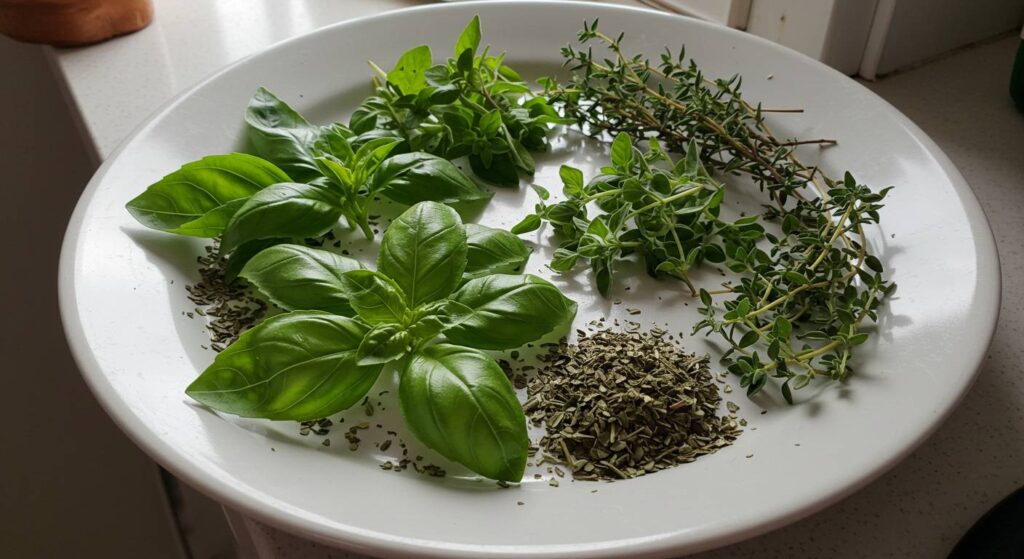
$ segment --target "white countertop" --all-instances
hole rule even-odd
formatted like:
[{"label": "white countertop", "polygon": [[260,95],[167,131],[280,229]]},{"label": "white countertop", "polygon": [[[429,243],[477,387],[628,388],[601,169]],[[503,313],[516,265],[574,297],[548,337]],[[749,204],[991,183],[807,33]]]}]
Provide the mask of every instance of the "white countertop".
[{"label": "white countertop", "polygon": [[[1024,281],[1024,116],[1013,108],[1007,93],[1007,81],[1018,39],[1013,37],[980,46],[868,86],[908,115],[943,148],[972,185],[989,217],[1001,253],[1003,276],[1003,306],[998,329],[979,381],[942,429],[904,462],[857,494],[816,515],[772,533],[700,557],[937,557],[946,555],[965,530],[986,510],[1024,482]],[[409,0],[156,0],[155,23],[138,33],[92,47],[53,51],[53,59],[98,160],[107,157],[126,136],[150,114],[174,96],[225,65],[276,42],[337,21],[420,3]],[[339,557],[339,552],[246,520],[252,548],[260,558]]]}]

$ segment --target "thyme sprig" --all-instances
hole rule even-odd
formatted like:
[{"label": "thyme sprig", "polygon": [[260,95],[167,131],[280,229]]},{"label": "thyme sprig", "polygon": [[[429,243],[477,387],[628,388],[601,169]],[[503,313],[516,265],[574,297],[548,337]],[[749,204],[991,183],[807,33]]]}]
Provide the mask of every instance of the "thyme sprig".
[{"label": "thyme sprig", "polygon": [[[819,168],[799,161],[794,148],[806,144],[832,145],[836,141],[781,139],[772,132],[763,115],[771,111],[745,101],[740,92],[742,78],[709,79],[682,48],[675,57],[667,49],[656,64],[640,55],[627,55],[622,47],[622,34],[613,39],[597,30],[597,20],[578,33],[580,44],[597,43],[611,51],[611,58],[597,59],[592,48],[563,47],[562,54],[572,74],[567,83],[542,80],[548,100],[592,136],[626,134],[638,141],[656,140],[644,161],[660,160],[658,142],[671,152],[692,154],[709,167],[714,176],[745,175],[771,199],[763,218],[777,222],[782,233],[768,233],[751,217],[729,224],[720,220],[716,207],[722,201],[709,177],[701,191],[707,198],[699,210],[663,213],[674,222],[664,233],[676,236],[679,242],[661,244],[663,256],[643,250],[650,274],[666,273],[680,279],[699,295],[704,317],[693,330],[717,335],[729,345],[724,357],[751,397],[762,390],[770,378],[780,379],[783,398],[792,403],[792,391],[806,386],[817,377],[843,381],[852,373],[851,359],[854,348],[868,340],[864,319],[876,321],[879,305],[896,287],[884,278],[882,262],[868,251],[864,227],[878,222],[880,209],[889,187],[876,192],[858,183],[848,171],[841,180],[830,177]],[[581,248],[592,224],[618,215],[613,211],[590,222],[585,211],[569,217],[574,226],[555,220],[563,213],[562,204],[538,207],[538,217],[552,222],[567,238],[552,264],[555,269],[571,269],[572,254],[586,256]],[[688,269],[705,261],[721,261],[740,278],[712,290],[696,289],[688,277]],[[659,172],[640,168],[615,170],[620,185],[630,180],[648,185]],[[602,209],[613,209],[613,197],[631,206],[625,214],[634,218],[637,207],[618,190],[601,201]],[[605,293],[610,279],[601,278],[605,266],[590,259],[600,289]],[[592,185],[610,182],[598,176],[585,190],[601,189]],[[643,240],[628,248],[646,249]]]}]

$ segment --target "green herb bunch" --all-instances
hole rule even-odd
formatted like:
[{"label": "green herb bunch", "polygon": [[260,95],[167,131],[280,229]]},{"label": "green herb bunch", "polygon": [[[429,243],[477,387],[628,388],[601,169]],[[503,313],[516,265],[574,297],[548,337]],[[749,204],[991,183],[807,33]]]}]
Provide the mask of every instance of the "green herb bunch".
[{"label": "green herb bunch", "polygon": [[516,71],[504,64],[504,55],[493,56],[486,47],[478,54],[481,37],[479,17],[474,17],[457,39],[453,58],[435,66],[429,46],[419,46],[404,53],[391,71],[385,72],[376,65],[375,94],[364,101],[352,116],[349,126],[356,135],[356,145],[383,137],[403,139],[409,150],[427,152],[449,159],[467,157],[474,173],[482,179],[504,186],[518,186],[520,172],[532,174],[536,167],[531,153],[547,149],[550,125],[572,122],[559,116],[543,96],[534,95]]},{"label": "green herb bunch", "polygon": [[[671,161],[656,140],[651,140],[646,153],[634,147],[628,135],[621,132],[612,143],[611,165],[601,169],[601,173],[585,184],[581,170],[567,166],[560,168],[564,200],[548,205],[549,193],[541,187],[535,187],[541,199],[534,211],[511,229],[515,233],[524,233],[538,228],[543,220],[549,222],[560,234],[562,240],[549,266],[556,271],[567,272],[573,269],[579,260],[588,261],[600,294],[607,295],[611,286],[615,261],[635,253],[641,255],[649,274],[656,277],[663,274],[677,278],[684,282],[696,297],[697,291],[688,277],[689,270],[705,261],[720,263],[726,259],[724,242],[732,240],[750,245],[763,237],[763,229],[755,217],[741,219],[732,224],[718,219],[724,188],[711,178],[693,149],[672,168],[661,168],[657,164]],[[597,217],[588,218],[588,206],[591,202],[601,211]]]},{"label": "green herb bunch", "polygon": [[261,248],[273,240],[314,237],[324,234],[345,217],[351,226],[360,228],[368,239],[374,237],[368,219],[371,202],[380,195],[407,205],[427,200],[451,203],[484,201],[491,197],[449,161],[421,151],[392,155],[402,142],[392,138],[380,138],[353,146],[354,134],[340,123],[322,127],[310,124],[292,108],[262,87],[252,98],[245,116],[252,149],[261,157],[238,153],[211,156],[189,163],[155,183],[127,204],[127,209],[143,225],[166,232],[199,237],[222,237],[221,250],[225,255],[248,243],[256,242],[245,253]]},{"label": "green herb bunch", "polygon": [[305,421],[333,415],[361,401],[388,365],[399,371],[399,397],[404,418],[411,431],[430,448],[484,476],[504,481],[518,481],[524,472],[528,444],[525,417],[509,380],[494,359],[482,350],[516,349],[571,321],[577,309],[555,286],[535,276],[491,272],[519,268],[525,263],[525,245],[510,233],[478,226],[465,227],[456,212],[443,204],[423,201],[407,210],[384,232],[375,271],[364,269],[358,261],[326,251],[286,243],[265,249],[250,260],[239,274],[286,312],[267,319],[239,337],[186,390],[191,397],[214,409],[245,417]]},{"label": "green herb bunch", "polygon": [[[831,144],[832,140],[786,141],[776,138],[765,122],[764,114],[770,111],[742,100],[739,78],[708,80],[682,49],[675,58],[667,51],[656,65],[641,56],[627,56],[622,49],[622,35],[614,39],[598,31],[596,22],[586,25],[578,36],[581,43],[598,42],[611,51],[611,59],[596,60],[592,51],[566,46],[562,53],[573,74],[566,85],[550,79],[543,81],[549,100],[591,135],[618,134],[615,144],[626,145],[619,137],[626,134],[640,141],[658,140],[671,152],[688,153],[681,168],[685,177],[688,161],[700,161],[722,175],[747,175],[772,201],[764,217],[779,223],[782,234],[767,233],[753,216],[726,225],[715,211],[725,191],[706,185],[687,194],[679,172],[649,171],[650,161],[662,159],[660,146],[653,142],[643,164],[629,168],[617,163],[613,146],[613,182],[597,176],[580,200],[538,209],[569,238],[551,264],[556,269],[569,269],[576,257],[589,257],[601,292],[607,292],[606,264],[592,259],[627,249],[660,248],[644,255],[649,270],[679,277],[693,290],[685,272],[702,261],[721,262],[742,278],[713,290],[698,290],[705,317],[694,329],[719,336],[730,345],[725,357],[751,396],[763,390],[770,378],[780,379],[782,396],[792,404],[792,393],[818,377],[844,381],[852,372],[850,361],[853,348],[869,339],[862,326],[865,319],[876,320],[880,302],[895,290],[895,284],[885,280],[882,263],[866,249],[864,226],[877,223],[887,188],[877,192],[857,183],[848,172],[840,181],[798,161],[793,147],[804,143]],[[677,210],[674,226],[668,208],[659,211],[671,244],[662,235],[653,242],[642,232],[612,239],[602,234],[609,222],[633,229],[612,210],[597,226],[582,211],[563,221],[568,208],[586,200],[608,182],[618,187],[604,190],[612,200],[625,201],[624,184],[644,185],[663,199],[692,197]],[[626,216],[639,217],[654,198],[639,207],[632,203]],[[516,229],[527,230],[540,218],[530,217]],[[706,178],[707,174],[692,164],[689,172]],[[599,251],[589,247],[598,239],[606,240]]]}]

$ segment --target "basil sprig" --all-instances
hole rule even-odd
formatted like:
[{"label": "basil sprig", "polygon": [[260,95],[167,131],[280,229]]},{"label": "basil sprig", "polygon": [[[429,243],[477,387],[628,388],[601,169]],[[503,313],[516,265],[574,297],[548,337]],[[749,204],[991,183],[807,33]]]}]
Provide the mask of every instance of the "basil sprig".
[{"label": "basil sprig", "polygon": [[261,87],[251,101],[246,114],[250,143],[258,156],[237,153],[211,156],[187,164],[152,185],[126,205],[129,211],[142,225],[172,233],[202,237],[223,237],[221,250],[226,255],[245,243],[268,239],[304,238],[321,235],[331,229],[342,217],[369,238],[374,236],[369,220],[370,205],[379,195],[407,205],[429,200],[452,204],[485,201],[491,197],[451,162],[426,152],[403,153],[404,140],[388,136],[352,143],[356,135],[341,123],[320,127],[309,123],[294,109]]},{"label": "basil sprig", "polygon": [[387,363],[400,370],[399,395],[403,415],[411,431],[431,449],[485,477],[517,482],[524,472],[528,443],[525,418],[510,381],[486,350],[514,348],[540,338],[574,318],[577,306],[548,282],[536,276],[486,273],[525,263],[526,248],[517,238],[480,226],[466,227],[453,209],[437,202],[421,202],[406,210],[384,233],[375,271],[362,269],[357,262],[324,251],[289,245],[272,246],[253,257],[240,274],[287,311],[252,328],[230,346],[186,390],[191,397],[212,408],[241,416],[306,421],[338,413],[364,398]]}]

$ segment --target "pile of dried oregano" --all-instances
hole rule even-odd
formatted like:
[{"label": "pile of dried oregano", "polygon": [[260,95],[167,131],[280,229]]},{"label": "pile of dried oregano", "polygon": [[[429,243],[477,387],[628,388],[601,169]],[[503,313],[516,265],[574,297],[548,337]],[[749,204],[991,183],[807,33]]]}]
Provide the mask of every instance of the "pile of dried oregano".
[{"label": "pile of dried oregano", "polygon": [[564,463],[571,468],[575,479],[586,480],[631,478],[691,461],[731,444],[741,432],[735,413],[737,405],[728,402],[729,415],[719,416],[721,398],[715,380],[709,370],[707,358],[684,353],[657,328],[649,332],[601,330],[589,335],[581,331],[577,344],[554,344],[539,358],[544,365],[527,380],[528,397],[524,410],[535,425],[546,424],[547,433],[539,443],[548,459]]}]

